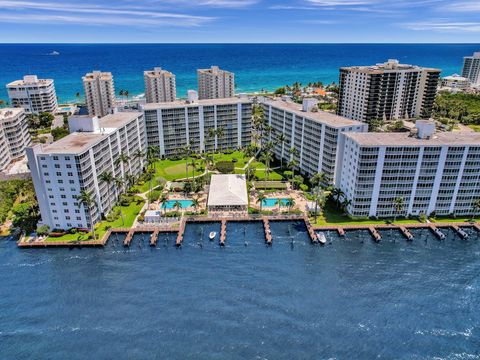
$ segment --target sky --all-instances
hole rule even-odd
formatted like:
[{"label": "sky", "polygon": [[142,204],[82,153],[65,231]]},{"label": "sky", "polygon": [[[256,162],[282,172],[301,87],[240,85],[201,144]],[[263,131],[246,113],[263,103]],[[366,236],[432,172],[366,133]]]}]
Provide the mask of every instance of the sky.
[{"label": "sky", "polygon": [[480,0],[249,0],[10,0],[0,0],[0,32],[3,36],[0,42],[17,43],[245,43],[431,43],[478,43],[480,38]]}]

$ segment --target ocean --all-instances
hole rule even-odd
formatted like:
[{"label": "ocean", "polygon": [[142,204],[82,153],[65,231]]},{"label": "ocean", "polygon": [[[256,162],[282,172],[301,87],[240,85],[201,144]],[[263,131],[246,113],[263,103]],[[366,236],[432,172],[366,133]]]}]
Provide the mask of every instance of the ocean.
[{"label": "ocean", "polygon": [[[59,102],[79,101],[76,97],[77,92],[83,93],[81,77],[94,69],[113,72],[117,94],[122,89],[127,89],[132,96],[144,93],[143,71],[160,66],[176,74],[177,97],[186,97],[187,89],[197,89],[196,69],[216,65],[236,73],[236,92],[251,92],[263,89],[269,90],[298,81],[302,83],[321,81],[325,83],[338,82],[339,67],[353,65],[369,65],[385,61],[391,57],[406,63],[441,68],[445,76],[461,72],[464,56],[480,50],[480,44],[299,44],[1,44],[0,49],[0,84],[6,84],[27,74],[35,74],[42,78],[54,78]],[[4,86],[0,86],[0,98],[7,101],[7,94]],[[50,55],[54,50],[61,55]]]},{"label": "ocean", "polygon": [[220,224],[199,223],[187,225],[183,248],[175,248],[175,234],[161,234],[156,247],[149,247],[149,235],[136,234],[129,249],[122,246],[125,235],[112,235],[105,248],[18,249],[14,240],[0,240],[0,359],[83,359],[276,359],[478,359],[480,355],[480,241],[478,232],[468,228],[469,238],[463,241],[451,230],[444,230],[447,238],[440,242],[428,229],[412,230],[416,238],[408,243],[397,230],[380,230],[384,240],[375,244],[367,231],[349,231],[343,239],[334,232],[327,232],[328,246],[311,245],[304,223],[298,222],[271,222],[273,246],[265,247],[262,222],[227,223],[227,240],[224,248],[208,240],[209,231],[220,231]]}]

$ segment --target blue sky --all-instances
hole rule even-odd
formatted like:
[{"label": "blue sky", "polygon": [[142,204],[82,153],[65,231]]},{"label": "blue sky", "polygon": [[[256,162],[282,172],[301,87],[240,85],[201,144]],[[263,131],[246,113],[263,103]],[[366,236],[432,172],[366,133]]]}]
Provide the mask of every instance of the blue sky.
[{"label": "blue sky", "polygon": [[451,42],[478,43],[480,38],[480,0],[293,0],[85,0],[81,1],[65,0],[0,0],[0,31],[3,35],[1,42],[171,42],[315,42],[319,43],[334,42]]}]

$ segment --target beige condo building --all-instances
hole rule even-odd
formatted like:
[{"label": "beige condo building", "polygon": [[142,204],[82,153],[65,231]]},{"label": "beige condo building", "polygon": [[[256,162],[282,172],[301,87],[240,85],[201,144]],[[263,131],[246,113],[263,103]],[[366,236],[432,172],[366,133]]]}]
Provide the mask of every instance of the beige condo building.
[{"label": "beige condo building", "polygon": [[28,130],[28,123],[26,118],[24,109],[18,108],[6,108],[4,109],[0,109],[0,171],[5,170],[12,162],[22,158],[25,154],[25,148],[30,145],[31,139]]},{"label": "beige condo building", "polygon": [[176,78],[174,74],[159,67],[155,67],[153,70],[145,71],[144,74],[145,91],[146,103],[172,102],[176,100]]},{"label": "beige condo building", "polygon": [[213,66],[209,69],[197,69],[198,83],[198,94],[200,100],[209,99],[229,98],[235,96],[235,77],[234,73],[223,70],[217,66]]},{"label": "beige condo building", "polygon": [[102,117],[113,113],[115,108],[116,103],[114,83],[112,73],[108,72],[94,71],[92,73],[88,73],[82,78],[85,94],[85,99],[89,114],[92,116]]}]

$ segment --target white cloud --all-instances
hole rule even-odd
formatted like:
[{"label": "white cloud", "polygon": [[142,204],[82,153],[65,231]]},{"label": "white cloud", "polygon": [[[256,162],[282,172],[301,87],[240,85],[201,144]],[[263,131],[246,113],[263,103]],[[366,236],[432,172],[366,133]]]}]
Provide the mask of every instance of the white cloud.
[{"label": "white cloud", "polygon": [[461,2],[451,2],[446,5],[442,7],[442,10],[457,12],[480,12],[480,2],[476,1],[467,2],[463,1],[459,1]]},{"label": "white cloud", "polygon": [[133,8],[118,6],[105,6],[93,4],[78,4],[45,2],[23,1],[0,0],[0,9],[5,10],[0,13],[0,20],[20,23],[58,21],[57,22],[89,23],[100,25],[128,25],[151,26],[167,25],[176,26],[197,26],[215,19],[212,17],[200,16],[168,12],[155,11],[154,9],[137,7]]},{"label": "white cloud", "polygon": [[418,22],[399,24],[403,27],[410,30],[421,31],[428,31],[451,32],[480,32],[480,22],[461,22],[439,21],[427,21],[423,22]]}]

